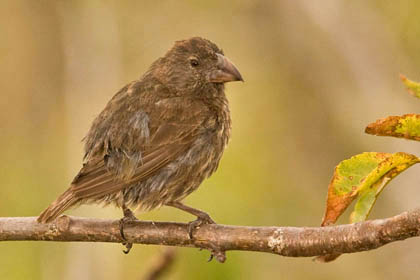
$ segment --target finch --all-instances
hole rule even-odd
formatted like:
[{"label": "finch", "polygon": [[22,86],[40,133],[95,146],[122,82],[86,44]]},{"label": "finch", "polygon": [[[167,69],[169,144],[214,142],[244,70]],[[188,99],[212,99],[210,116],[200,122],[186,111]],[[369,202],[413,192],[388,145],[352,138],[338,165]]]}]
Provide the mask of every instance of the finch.
[{"label": "finch", "polygon": [[204,179],[209,177],[217,168],[231,133],[231,120],[228,102],[224,90],[224,83],[234,81],[243,81],[240,73],[234,65],[215,44],[197,36],[189,39],[175,42],[174,46],[162,57],[157,59],[140,79],[129,83],[113,96],[104,109],[93,122],[89,131],[84,139],[85,145],[84,164],[68,189],[40,214],[37,220],[41,223],[49,223],[70,207],[93,203],[106,205],[113,204],[123,209],[124,219],[135,218],[130,208],[142,209],[146,211],[166,205],[178,208],[197,216],[197,223],[213,223],[209,215],[202,211],[184,205],[181,201],[200,186]]}]

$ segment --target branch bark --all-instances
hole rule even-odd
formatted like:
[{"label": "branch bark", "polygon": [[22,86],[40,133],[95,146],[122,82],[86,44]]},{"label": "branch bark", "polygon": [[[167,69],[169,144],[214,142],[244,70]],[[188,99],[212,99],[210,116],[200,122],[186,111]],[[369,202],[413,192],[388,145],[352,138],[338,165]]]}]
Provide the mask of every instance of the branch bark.
[{"label": "branch bark", "polygon": [[[139,221],[134,221],[124,226],[124,233],[129,242],[140,244],[149,244],[173,246],[193,247],[207,249],[221,262],[225,260],[224,251],[236,250],[266,252],[291,257],[307,257],[331,254],[351,253],[375,249],[392,242],[420,235],[420,208],[389,218],[374,220],[353,224],[323,227],[262,227],[234,226],[213,224],[203,225],[194,232],[194,238],[190,239],[188,233],[188,224],[182,223]],[[36,217],[24,217],[0,218],[0,241],[18,241],[23,240],[46,241],[64,241],[107,242],[122,243],[119,228],[119,220],[98,219],[73,217],[63,215],[52,224],[40,224],[36,222]]]}]

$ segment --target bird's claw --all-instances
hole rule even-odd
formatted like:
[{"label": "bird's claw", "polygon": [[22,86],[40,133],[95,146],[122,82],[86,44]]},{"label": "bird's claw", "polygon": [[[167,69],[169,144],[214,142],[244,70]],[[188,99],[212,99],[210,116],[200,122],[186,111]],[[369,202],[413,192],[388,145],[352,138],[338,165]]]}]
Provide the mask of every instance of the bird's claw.
[{"label": "bird's claw", "polygon": [[193,232],[201,226],[207,224],[215,224],[215,222],[211,219],[209,215],[205,213],[201,214],[203,215],[198,216],[198,218],[188,224],[188,230],[189,238],[192,239],[193,239]]},{"label": "bird's claw", "polygon": [[219,249],[213,248],[214,249],[210,250],[211,254],[208,260],[208,262],[212,261],[214,257],[218,262],[223,263],[226,261],[226,255],[225,251]]},{"label": "bird's claw", "polygon": [[126,250],[123,250],[124,255],[125,254],[128,254],[133,246],[133,243],[132,243],[125,242],[121,244],[124,245],[126,248]]},{"label": "bird's claw", "polygon": [[127,240],[124,233],[124,225],[127,223],[138,220],[132,212],[132,211],[127,208],[128,209],[124,209],[124,217],[119,220],[119,228],[121,237],[125,242],[121,243],[126,247],[126,250],[123,250],[123,253],[128,254],[133,246],[133,243],[127,242]]}]

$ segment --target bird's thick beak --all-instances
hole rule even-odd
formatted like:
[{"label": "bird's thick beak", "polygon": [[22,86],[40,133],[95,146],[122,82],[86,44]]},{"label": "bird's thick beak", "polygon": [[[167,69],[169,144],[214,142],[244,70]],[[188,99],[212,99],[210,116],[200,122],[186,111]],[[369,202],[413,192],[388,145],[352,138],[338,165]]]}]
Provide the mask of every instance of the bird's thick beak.
[{"label": "bird's thick beak", "polygon": [[211,82],[218,83],[222,83],[234,81],[244,81],[239,71],[238,70],[230,60],[224,56],[220,54],[217,54],[218,58],[217,67],[217,69],[210,73],[209,80]]}]

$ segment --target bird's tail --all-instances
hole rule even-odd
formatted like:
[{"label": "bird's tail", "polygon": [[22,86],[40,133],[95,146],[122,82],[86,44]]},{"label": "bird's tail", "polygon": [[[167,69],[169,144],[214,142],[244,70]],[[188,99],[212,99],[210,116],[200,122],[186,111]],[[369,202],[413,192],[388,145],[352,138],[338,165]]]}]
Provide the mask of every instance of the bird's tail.
[{"label": "bird's tail", "polygon": [[70,207],[74,205],[78,200],[75,196],[73,190],[70,188],[61,195],[46,209],[41,213],[37,219],[38,223],[48,223],[52,221],[58,217],[59,215]]}]

